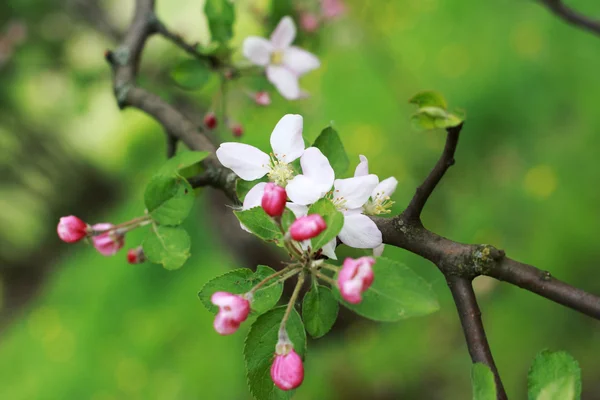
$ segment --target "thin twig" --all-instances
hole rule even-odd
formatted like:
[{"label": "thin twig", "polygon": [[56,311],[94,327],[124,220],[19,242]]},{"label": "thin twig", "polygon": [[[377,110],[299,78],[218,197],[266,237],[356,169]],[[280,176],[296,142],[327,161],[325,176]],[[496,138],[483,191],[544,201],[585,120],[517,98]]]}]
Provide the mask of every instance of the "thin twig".
[{"label": "thin twig", "polygon": [[596,35],[600,35],[600,20],[590,18],[566,6],[562,0],[540,0],[544,5],[556,15],[568,23],[572,25],[588,31]]},{"label": "thin twig", "polygon": [[215,56],[204,54],[198,51],[196,45],[192,45],[185,42],[183,38],[178,34],[172,32],[160,21],[156,19],[155,24],[156,32],[174,44],[182,49],[190,55],[199,60],[203,61],[208,62],[211,68],[217,69],[223,66],[219,58]]},{"label": "thin twig", "polygon": [[481,314],[470,280],[465,278],[453,276],[448,276],[447,282],[455,302],[463,329],[469,352],[473,363],[482,363],[486,365],[490,368],[494,375],[498,400],[505,400],[507,397],[500,377],[492,356],[485,332],[481,317]]},{"label": "thin twig", "polygon": [[463,124],[447,129],[447,135],[445,147],[440,158],[423,183],[417,189],[409,205],[404,212],[405,217],[411,221],[415,221],[419,220],[423,209],[426,203],[436,187],[448,169],[455,163],[454,156],[457,146],[459,137]]}]

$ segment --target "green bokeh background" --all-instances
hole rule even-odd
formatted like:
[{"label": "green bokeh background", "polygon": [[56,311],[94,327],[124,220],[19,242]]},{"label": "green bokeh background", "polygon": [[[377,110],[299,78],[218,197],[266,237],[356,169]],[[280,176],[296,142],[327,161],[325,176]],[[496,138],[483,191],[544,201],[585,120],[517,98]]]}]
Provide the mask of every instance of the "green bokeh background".
[{"label": "green bokeh background", "polygon": [[[172,272],[153,265],[129,266],[124,253],[107,259],[83,244],[68,246],[54,236],[58,216],[73,212],[90,221],[123,221],[143,213],[143,186],[164,160],[164,135],[155,121],[135,110],[118,111],[112,96],[109,70],[102,57],[104,49],[115,47],[71,2],[7,0],[0,6],[2,27],[17,19],[28,25],[28,37],[0,67],[0,256],[0,399],[247,399],[242,352],[247,323],[236,336],[220,337],[212,330],[212,319],[195,294],[209,278],[239,266],[208,221],[212,210],[205,193],[199,192],[198,205],[185,227],[192,233],[192,257],[182,269]],[[369,156],[371,171],[382,177],[395,176],[399,181],[394,212],[401,211],[443,148],[444,132],[415,132],[411,127],[409,97],[423,88],[442,91],[452,106],[467,110],[467,120],[454,166],[436,191],[425,212],[424,223],[434,231],[458,241],[491,244],[574,285],[599,294],[597,224],[600,219],[599,198],[600,94],[600,39],[563,23],[534,1],[504,0],[498,2],[425,0],[353,1],[346,16],[324,26],[318,35],[305,37],[302,43],[320,56],[323,67],[301,79],[311,98],[289,103],[272,91],[272,107],[256,108],[244,92],[258,83],[246,80],[231,90],[229,114],[246,127],[243,141],[267,149],[270,132],[283,113],[302,113],[306,140],[311,143],[325,125],[334,120],[354,166],[360,153]],[[305,382],[295,399],[470,399],[470,361],[454,306],[441,274],[429,263],[405,251],[388,247],[385,255],[406,263],[430,281],[441,300],[441,311],[426,317],[386,325],[352,318],[321,340],[309,341]],[[545,348],[566,350],[579,360],[583,373],[584,399],[600,398],[600,330],[596,321],[518,289],[480,276],[475,282],[490,343],[510,399],[526,399],[526,374],[536,353]],[[150,40],[142,67],[143,82],[173,101],[188,95],[167,83],[168,68],[183,55],[160,38]],[[201,0],[158,1],[158,15],[191,41],[208,42]],[[250,34],[266,34],[250,8],[265,9],[266,1],[239,1],[235,44]],[[132,13],[133,0],[99,1],[110,22],[124,30]],[[206,89],[190,95],[199,110],[210,108],[215,79]],[[590,15],[600,15],[600,4],[593,0],[573,0],[571,5]],[[145,232],[132,232],[126,240],[131,247],[139,244]]]}]

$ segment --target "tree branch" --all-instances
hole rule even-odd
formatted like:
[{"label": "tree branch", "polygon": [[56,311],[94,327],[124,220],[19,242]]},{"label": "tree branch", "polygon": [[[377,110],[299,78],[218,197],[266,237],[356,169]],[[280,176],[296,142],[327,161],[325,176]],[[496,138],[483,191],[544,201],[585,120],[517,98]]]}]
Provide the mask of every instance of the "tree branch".
[{"label": "tree branch", "polygon": [[432,193],[443,177],[446,172],[455,162],[454,156],[458,143],[459,137],[463,124],[447,129],[447,135],[445,147],[440,158],[423,183],[417,189],[410,203],[404,212],[404,214],[408,220],[415,221],[420,220],[420,216],[425,205]]},{"label": "tree branch", "polygon": [[571,25],[578,27],[600,36],[600,20],[592,19],[571,9],[564,4],[562,0],[539,0],[556,15]]},{"label": "tree branch", "polygon": [[222,66],[222,62],[218,57],[210,55],[203,54],[198,51],[195,45],[191,45],[185,42],[182,37],[178,34],[171,32],[160,20],[156,20],[156,31],[166,39],[170,41],[174,44],[182,49],[190,55],[195,58],[199,59],[199,60],[208,62],[210,64],[211,68],[216,69]]},{"label": "tree branch", "polygon": [[454,276],[448,276],[447,282],[455,303],[463,329],[469,352],[473,363],[482,363],[486,365],[490,368],[494,375],[498,400],[506,400],[507,398],[501,379],[494,361],[491,352],[482,321],[481,317],[481,313],[472,287],[472,283],[470,279]]}]

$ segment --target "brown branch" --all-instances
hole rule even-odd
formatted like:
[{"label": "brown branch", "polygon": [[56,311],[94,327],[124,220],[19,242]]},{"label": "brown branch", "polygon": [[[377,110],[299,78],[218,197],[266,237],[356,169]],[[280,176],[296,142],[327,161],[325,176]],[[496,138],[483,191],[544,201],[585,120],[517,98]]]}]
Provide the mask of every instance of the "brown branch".
[{"label": "brown branch", "polygon": [[470,355],[473,363],[482,363],[488,366],[494,375],[498,400],[506,400],[507,398],[501,379],[494,361],[486,335],[481,317],[481,313],[472,287],[472,283],[470,279],[450,275],[447,279],[447,283],[453,297],[458,313],[464,333]]},{"label": "brown branch", "polygon": [[447,135],[445,147],[440,158],[423,183],[417,189],[410,203],[404,212],[404,214],[408,220],[415,221],[419,220],[424,207],[426,203],[436,187],[439,183],[448,169],[455,163],[454,155],[458,144],[459,137],[463,124],[447,129]]},{"label": "brown branch", "polygon": [[600,20],[590,18],[580,13],[579,13],[565,5],[562,0],[540,0],[544,5],[556,15],[568,23],[576,27],[578,27],[588,31],[596,35],[600,35]]},{"label": "brown branch", "polygon": [[182,49],[187,53],[193,57],[198,59],[202,61],[208,62],[212,69],[217,69],[223,66],[223,64],[219,58],[215,56],[211,55],[202,54],[197,50],[197,46],[186,43],[184,39],[178,34],[171,32],[163,23],[156,19],[156,32],[161,35],[166,39],[170,41],[174,44]]}]

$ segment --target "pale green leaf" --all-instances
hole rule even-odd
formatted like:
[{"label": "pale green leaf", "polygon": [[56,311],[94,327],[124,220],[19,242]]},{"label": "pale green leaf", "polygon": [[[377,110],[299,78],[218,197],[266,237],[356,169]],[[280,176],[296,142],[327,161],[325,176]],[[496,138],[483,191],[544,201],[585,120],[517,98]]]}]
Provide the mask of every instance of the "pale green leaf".
[{"label": "pale green leaf", "polygon": [[150,230],[142,245],[144,253],[148,260],[154,263],[163,265],[164,268],[170,270],[180,268],[190,256],[190,238],[187,232],[182,227],[153,226]]},{"label": "pale green leaf", "polygon": [[156,175],[151,180],[147,186],[144,196],[145,205],[151,218],[158,223],[164,225],[180,225],[189,214],[194,204],[194,191],[190,184],[181,176]]},{"label": "pale green leaf", "polygon": [[545,350],[537,355],[529,372],[528,379],[528,400],[579,400],[581,397],[581,372],[577,361],[566,352],[552,352]]},{"label": "pale green leaf", "polygon": [[319,149],[328,159],[335,173],[335,177],[340,177],[347,171],[350,162],[340,138],[337,132],[333,127],[329,126],[322,131],[313,144],[313,146]]},{"label": "pale green leaf", "polygon": [[472,367],[471,376],[473,395],[473,400],[495,400],[497,399],[495,382],[493,373],[486,364],[476,363]]},{"label": "pale green leaf", "polygon": [[234,213],[242,224],[248,228],[253,233],[260,238],[266,241],[274,241],[278,242],[284,238],[279,227],[271,217],[259,206],[246,210],[234,211]]},{"label": "pale green leaf", "polygon": [[325,286],[320,285],[312,287],[306,294],[303,301],[302,310],[302,315],[305,325],[307,331],[312,337],[317,338],[324,336],[333,326],[337,318],[339,307],[338,302],[329,288]]}]

